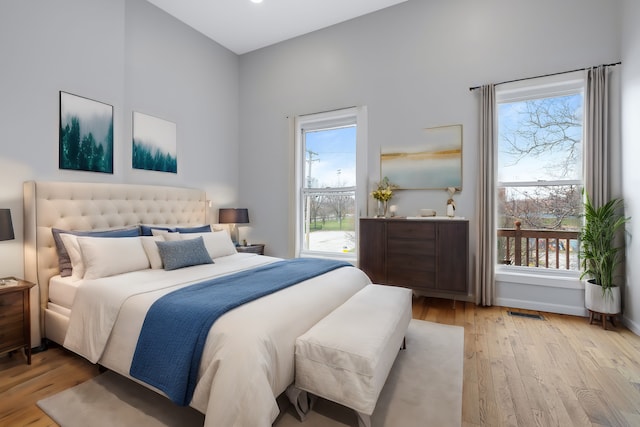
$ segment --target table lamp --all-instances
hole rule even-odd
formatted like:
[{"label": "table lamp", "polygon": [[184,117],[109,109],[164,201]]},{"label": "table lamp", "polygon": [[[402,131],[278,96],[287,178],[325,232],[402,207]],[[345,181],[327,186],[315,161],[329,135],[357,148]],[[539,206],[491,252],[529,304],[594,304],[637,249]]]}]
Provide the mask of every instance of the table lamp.
[{"label": "table lamp", "polygon": [[[15,238],[14,233],[11,216],[10,209],[0,209],[0,241],[12,240]],[[4,285],[9,281],[6,279],[0,279],[0,285]]]},{"label": "table lamp", "polygon": [[11,240],[15,238],[12,222],[10,209],[0,209],[0,241]]},{"label": "table lamp", "polygon": [[234,233],[231,234],[232,240],[238,246],[238,230],[236,224],[240,224],[249,223],[248,209],[244,208],[219,208],[219,224],[233,224]]}]

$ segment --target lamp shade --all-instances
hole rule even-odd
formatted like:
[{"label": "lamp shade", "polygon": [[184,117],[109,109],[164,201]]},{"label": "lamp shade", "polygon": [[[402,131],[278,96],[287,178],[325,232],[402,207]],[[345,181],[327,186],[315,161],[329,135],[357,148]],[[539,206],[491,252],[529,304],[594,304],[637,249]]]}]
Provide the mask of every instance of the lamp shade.
[{"label": "lamp shade", "polygon": [[224,224],[234,224],[249,223],[248,209],[244,208],[220,208],[219,211],[219,223]]},{"label": "lamp shade", "polygon": [[14,233],[10,209],[0,209],[0,240],[2,241],[7,240],[11,240],[15,238]]}]

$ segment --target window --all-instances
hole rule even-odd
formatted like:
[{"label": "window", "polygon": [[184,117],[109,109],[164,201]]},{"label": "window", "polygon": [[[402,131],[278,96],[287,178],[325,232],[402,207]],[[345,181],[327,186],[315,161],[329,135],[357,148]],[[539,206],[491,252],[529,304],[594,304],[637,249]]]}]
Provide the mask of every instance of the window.
[{"label": "window", "polygon": [[298,117],[296,121],[296,233],[296,256],[317,256],[337,258],[356,258],[358,219],[363,199],[366,203],[366,195],[359,194],[358,188],[367,188],[362,184],[364,168],[357,166],[363,161],[366,144],[362,123],[365,119],[364,108],[352,108],[341,110]]},{"label": "window", "polygon": [[583,175],[582,160],[583,95],[584,81],[582,74],[571,74],[537,79],[499,88],[496,92],[498,141],[497,158],[497,222],[498,262],[502,264],[573,271],[579,271],[577,234],[581,224]]}]

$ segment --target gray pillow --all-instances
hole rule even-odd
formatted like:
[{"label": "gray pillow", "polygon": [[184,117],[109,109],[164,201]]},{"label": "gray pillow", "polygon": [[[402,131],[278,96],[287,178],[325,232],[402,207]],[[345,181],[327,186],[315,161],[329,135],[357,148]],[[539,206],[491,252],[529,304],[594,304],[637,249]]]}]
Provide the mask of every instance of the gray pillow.
[{"label": "gray pillow", "polygon": [[158,250],[165,270],[172,270],[195,265],[206,264],[212,264],[213,262],[207,251],[202,237],[193,239],[174,241],[157,241]]},{"label": "gray pillow", "polygon": [[94,231],[74,231],[64,230],[56,228],[52,228],[52,233],[57,250],[60,275],[63,277],[72,276],[72,267],[70,258],[60,236],[61,233],[66,233],[79,236],[100,237],[135,237],[139,235],[138,227],[128,227],[128,228]]}]

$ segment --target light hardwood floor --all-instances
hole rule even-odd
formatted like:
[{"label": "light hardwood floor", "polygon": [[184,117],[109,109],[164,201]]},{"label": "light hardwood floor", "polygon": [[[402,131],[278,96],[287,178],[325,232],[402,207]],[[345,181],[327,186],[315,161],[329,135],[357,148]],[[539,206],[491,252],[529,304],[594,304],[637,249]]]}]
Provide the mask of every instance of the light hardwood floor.
[{"label": "light hardwood floor", "polygon": [[[439,323],[463,326],[465,330],[465,348],[463,394],[463,426],[640,426],[640,338],[621,326],[605,331],[598,325],[589,325],[586,318],[543,313],[544,320],[510,316],[504,307],[481,308],[469,303],[421,297],[414,299],[413,317]],[[59,348],[52,349],[33,355],[32,365],[28,367],[22,354],[0,358],[0,426],[57,426],[35,405],[38,400],[83,382],[99,373],[97,368],[84,360]],[[513,311],[536,313],[524,310]]]}]

